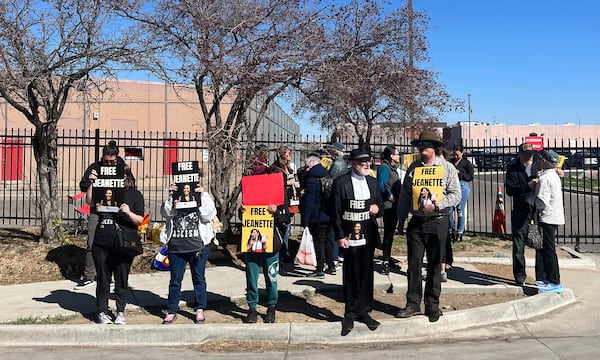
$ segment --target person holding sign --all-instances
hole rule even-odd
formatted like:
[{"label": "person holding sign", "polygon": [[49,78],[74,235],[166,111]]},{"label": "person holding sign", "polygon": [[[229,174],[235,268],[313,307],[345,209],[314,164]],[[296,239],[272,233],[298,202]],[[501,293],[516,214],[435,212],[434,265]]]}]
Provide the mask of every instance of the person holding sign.
[{"label": "person holding sign", "polygon": [[[95,231],[98,224],[99,217],[97,211],[95,203],[90,209],[90,214],[88,218],[87,241],[87,245],[85,259],[85,265],[83,277],[80,283],[75,286],[75,290],[79,290],[93,285],[96,275],[94,262],[92,254],[92,249]],[[83,176],[79,183],[80,190],[86,193],[91,184],[90,177],[89,177],[93,169],[98,173],[100,166],[108,166],[110,165],[125,164],[122,158],[118,156],[119,150],[115,141],[112,140],[102,148],[102,159],[89,165],[85,171]]]},{"label": "person holding sign", "polygon": [[[195,303],[194,307],[196,324],[206,321],[204,312],[207,303],[205,269],[209,251],[209,245],[214,236],[211,224],[211,220],[216,216],[217,212],[214,201],[209,193],[204,191],[203,186],[198,186],[193,190],[200,198],[199,206],[192,208],[187,207],[183,208],[177,207],[178,200],[173,200],[173,194],[178,190],[178,186],[174,183],[169,186],[169,198],[161,205],[161,213],[168,221],[166,226],[170,227],[170,237],[167,244],[170,267],[169,265],[170,276],[167,314],[163,320],[163,324],[170,324],[174,322],[177,316],[181,294],[181,286],[187,263],[190,268],[194,290]],[[190,198],[194,196],[187,194]]]},{"label": "person holding sign", "polygon": [[[279,256],[286,230],[291,219],[288,209],[289,205],[289,198],[283,194],[286,175],[277,167],[272,167],[267,170],[271,174],[258,174],[254,176],[246,176],[242,178],[242,239],[249,238],[248,242],[242,241],[242,252],[245,252],[246,274],[246,298],[248,305],[248,315],[243,319],[243,323],[256,323],[258,316],[256,308],[259,300],[259,289],[258,282],[261,269],[264,276],[267,310],[263,323],[276,323],[276,305],[278,301],[278,291],[277,280],[279,273]],[[255,251],[259,243],[262,248],[262,252]],[[255,179],[262,179],[254,184]]]},{"label": "person holding sign", "polygon": [[[123,165],[124,200],[119,207],[118,212],[105,212],[99,213],[99,222],[94,234],[92,253],[97,275],[96,301],[99,324],[112,324],[113,320],[109,314],[108,302],[110,291],[110,284],[111,274],[114,274],[115,284],[114,294],[116,299],[117,313],[114,323],[122,325],[126,323],[124,315],[124,311],[127,301],[126,296],[129,273],[134,256],[123,252],[116,247],[117,233],[120,230],[124,239],[140,239],[137,226],[143,221],[144,209],[144,200],[142,194],[135,188],[135,179],[128,165]],[[86,194],[86,201],[90,206],[93,202],[93,195],[95,183],[98,179],[98,174],[94,168],[89,175],[90,185]]]},{"label": "person holding sign", "polygon": [[[431,323],[437,321],[442,314],[439,308],[439,299],[441,291],[441,260],[448,236],[449,216],[451,209],[459,203],[461,198],[461,188],[456,168],[442,156],[443,142],[435,132],[423,131],[418,138],[410,143],[419,150],[420,157],[409,166],[405,180],[402,185],[398,205],[398,212],[399,224],[404,224],[409,213],[413,214],[406,228],[408,255],[408,269],[407,273],[408,285],[406,297],[406,306],[397,313],[396,317],[403,318],[411,317],[420,313],[420,306],[423,295],[421,270],[423,263],[424,251],[427,255],[427,275],[424,295],[425,313]],[[399,225],[400,234],[404,233],[403,225]]]},{"label": "person holding sign", "polygon": [[375,330],[381,324],[368,315],[372,308],[373,296],[374,274],[373,258],[375,248],[379,246],[379,236],[376,218],[383,215],[384,207],[380,189],[377,180],[369,175],[371,155],[364,149],[355,149],[350,152],[352,171],[334,179],[331,192],[332,214],[331,221],[339,247],[345,249],[345,255],[343,265],[343,290],[345,306],[341,335],[345,336],[353,330],[355,320],[365,323],[370,330]]}]

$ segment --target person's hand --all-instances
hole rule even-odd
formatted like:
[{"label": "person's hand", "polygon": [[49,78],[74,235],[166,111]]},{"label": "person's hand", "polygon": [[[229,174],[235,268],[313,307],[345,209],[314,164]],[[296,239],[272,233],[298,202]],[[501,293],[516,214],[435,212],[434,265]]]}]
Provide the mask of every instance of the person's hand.
[{"label": "person's hand", "polygon": [[338,246],[342,248],[347,248],[349,247],[348,242],[348,238],[346,237],[343,238],[338,240]]},{"label": "person's hand", "polygon": [[170,195],[171,194],[175,191],[177,191],[178,188],[176,184],[173,183],[169,185],[167,189]]},{"label": "person's hand", "polygon": [[423,211],[426,213],[433,213],[435,210],[435,204],[431,203],[428,203],[423,205]]},{"label": "person's hand", "polygon": [[96,179],[97,179],[98,175],[96,170],[94,168],[90,173],[89,177],[89,181],[90,179],[93,184]]},{"label": "person's hand", "polygon": [[243,213],[246,211],[246,208],[243,206],[240,207],[240,212]]},{"label": "person's hand", "polygon": [[369,209],[369,213],[372,215],[376,215],[379,211],[379,207],[375,204],[371,204]]},{"label": "person's hand", "polygon": [[528,186],[533,190],[535,189],[537,184],[538,180],[539,179],[535,178],[533,179],[528,182]]},{"label": "person's hand", "polygon": [[199,185],[195,188],[195,192],[200,193],[204,192],[204,190],[202,186],[200,185]]},{"label": "person's hand", "polygon": [[562,169],[556,169],[557,175],[562,178],[563,176],[564,178],[564,170]]},{"label": "person's hand", "polygon": [[123,203],[120,207],[120,211],[125,214],[129,215],[131,212],[129,205],[128,205],[125,203]]}]

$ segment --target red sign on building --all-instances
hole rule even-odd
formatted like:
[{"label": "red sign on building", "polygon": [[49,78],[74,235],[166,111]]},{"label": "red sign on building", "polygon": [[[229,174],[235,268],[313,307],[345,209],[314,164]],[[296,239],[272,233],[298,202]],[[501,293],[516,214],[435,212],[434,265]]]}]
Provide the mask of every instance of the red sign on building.
[{"label": "red sign on building", "polygon": [[538,151],[543,150],[543,137],[541,136],[528,136],[525,138],[525,142],[531,144],[532,146],[534,151]]}]

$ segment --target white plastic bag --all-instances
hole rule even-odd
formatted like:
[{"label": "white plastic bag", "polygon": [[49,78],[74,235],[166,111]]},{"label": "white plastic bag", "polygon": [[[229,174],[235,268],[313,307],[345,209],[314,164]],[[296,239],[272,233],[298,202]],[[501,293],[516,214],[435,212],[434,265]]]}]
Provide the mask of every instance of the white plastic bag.
[{"label": "white plastic bag", "polygon": [[300,264],[307,265],[311,265],[315,266],[317,265],[315,249],[313,239],[308,227],[305,227],[303,233],[301,243],[298,251],[296,255],[295,262]]}]

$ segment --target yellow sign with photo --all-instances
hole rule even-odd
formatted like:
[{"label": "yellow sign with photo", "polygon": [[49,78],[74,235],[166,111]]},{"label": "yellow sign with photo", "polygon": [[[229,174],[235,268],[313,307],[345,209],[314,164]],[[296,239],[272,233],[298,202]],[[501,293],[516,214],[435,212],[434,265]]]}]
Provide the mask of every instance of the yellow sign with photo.
[{"label": "yellow sign with photo", "polygon": [[422,211],[424,205],[431,204],[435,204],[442,200],[444,185],[443,181],[444,177],[444,168],[441,166],[424,166],[415,168],[412,180],[413,196],[412,207],[414,211]]},{"label": "yellow sign with photo", "polygon": [[268,206],[244,206],[245,210],[242,215],[242,230],[241,251],[244,252],[267,253],[273,253],[273,247],[274,221],[274,216],[267,211]]}]

